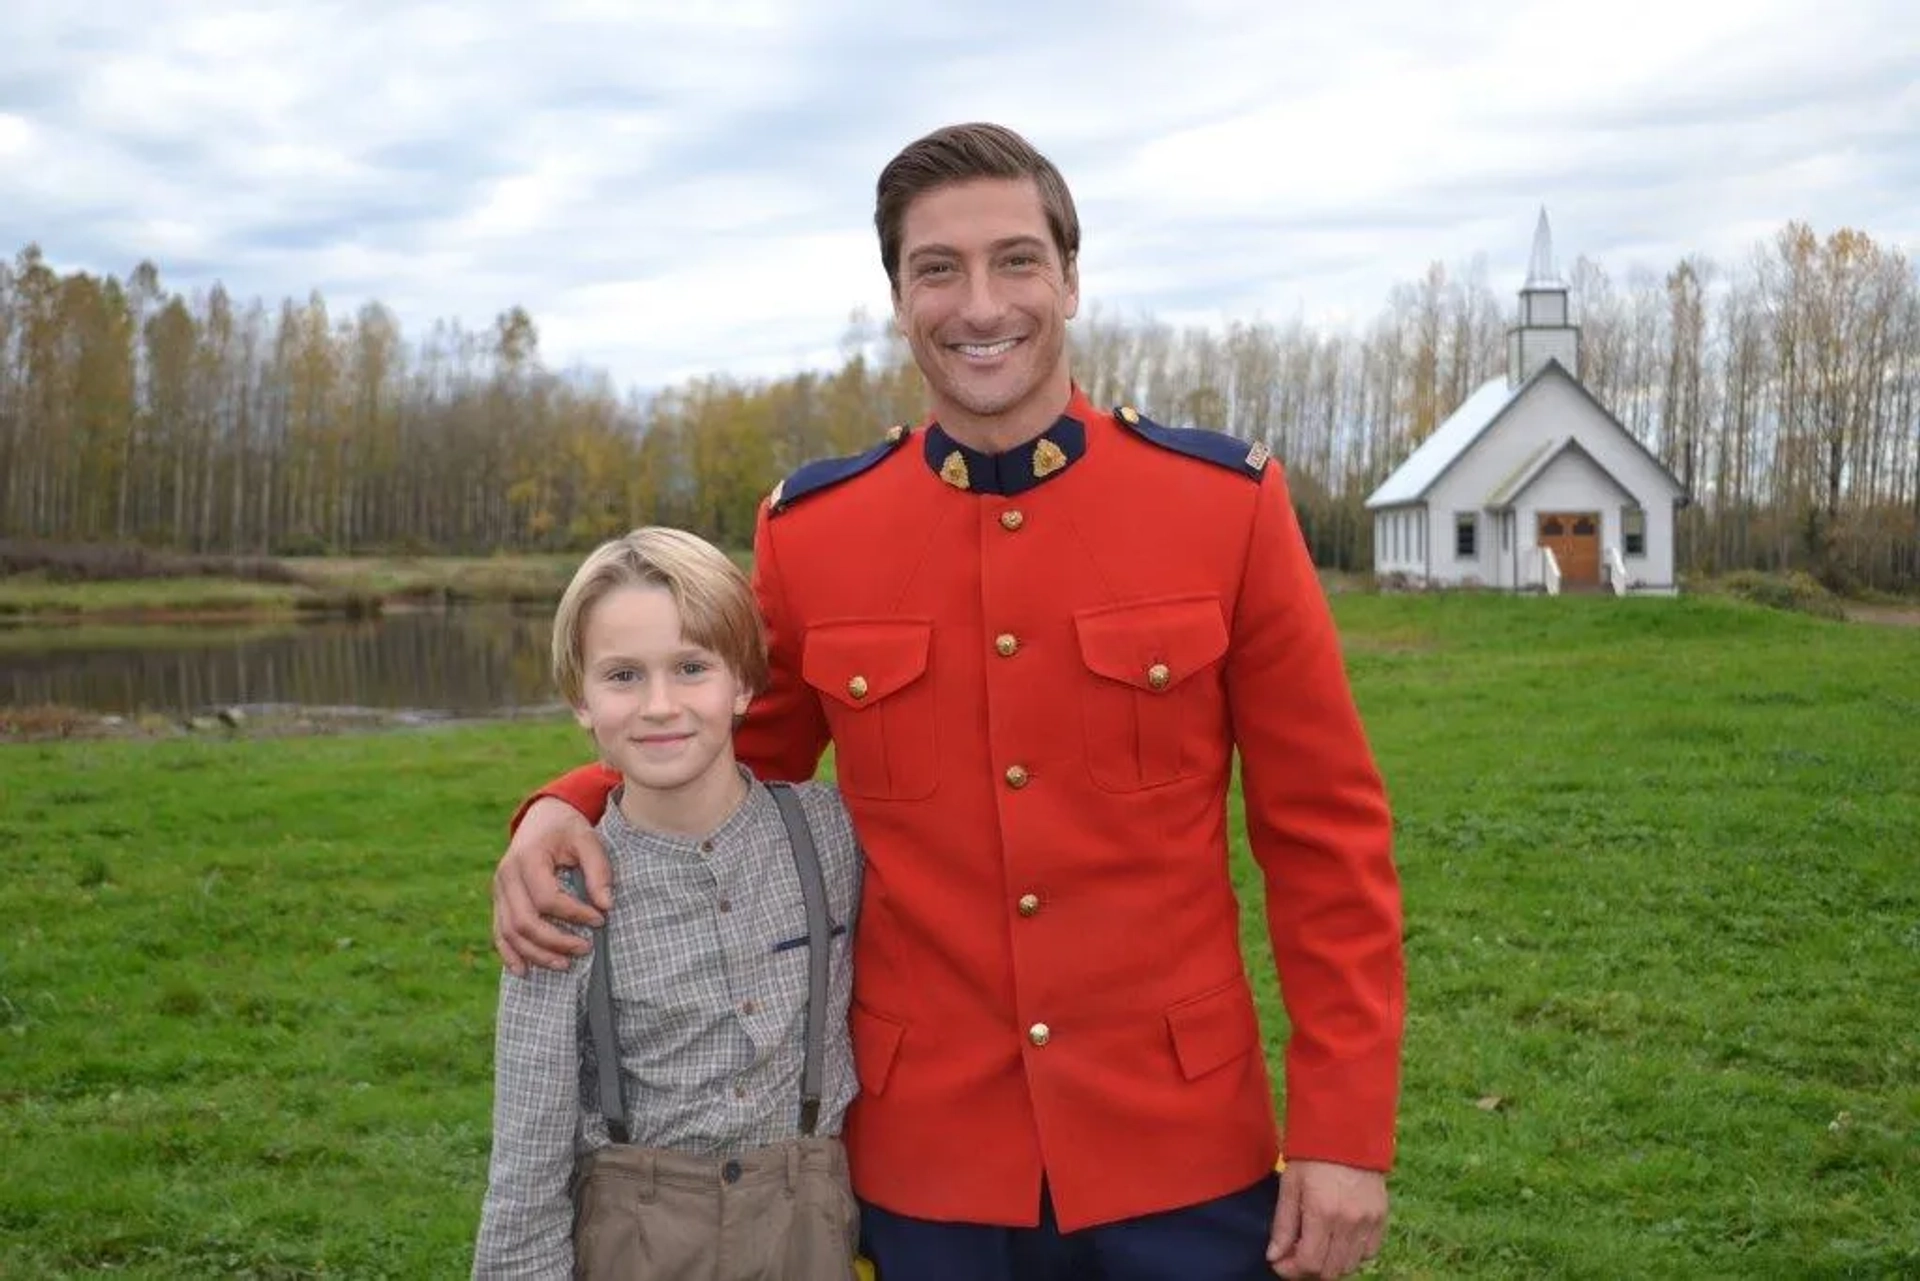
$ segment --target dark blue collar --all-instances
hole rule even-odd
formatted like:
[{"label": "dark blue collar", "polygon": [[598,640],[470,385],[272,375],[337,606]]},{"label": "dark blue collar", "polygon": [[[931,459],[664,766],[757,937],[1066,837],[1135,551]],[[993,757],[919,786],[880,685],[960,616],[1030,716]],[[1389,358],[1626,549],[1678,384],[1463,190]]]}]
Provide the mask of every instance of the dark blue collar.
[{"label": "dark blue collar", "polygon": [[1008,496],[1019,494],[1061,474],[1086,454],[1086,428],[1080,420],[1064,414],[1035,439],[998,454],[985,454],[958,443],[935,422],[925,433],[924,454],[927,464],[947,485],[972,492]]}]

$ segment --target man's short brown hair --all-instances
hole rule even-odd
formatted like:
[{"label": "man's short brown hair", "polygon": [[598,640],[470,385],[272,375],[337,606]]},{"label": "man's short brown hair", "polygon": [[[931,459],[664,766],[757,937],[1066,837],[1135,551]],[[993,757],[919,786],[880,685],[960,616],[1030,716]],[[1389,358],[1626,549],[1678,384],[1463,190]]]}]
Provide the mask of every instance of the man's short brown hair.
[{"label": "man's short brown hair", "polygon": [[581,564],[565,591],[556,612],[552,636],[552,666],[555,683],[571,707],[583,703],[584,630],[591,607],[616,589],[629,586],[665,588],[675,601],[685,641],[716,654],[750,694],[765,689],[768,679],[767,644],[764,627],[747,575],[723,551],[693,534],[668,527],[648,526],[598,546]]},{"label": "man's short brown hair", "polygon": [[893,292],[898,293],[900,257],[905,211],[915,198],[942,186],[979,178],[1014,179],[1031,178],[1036,184],[1063,271],[1072,271],[1080,248],[1080,226],[1071,194],[1057,167],[1022,137],[1004,126],[988,123],[971,123],[943,127],[909,144],[882,171],[877,182],[875,220],[883,263]]}]

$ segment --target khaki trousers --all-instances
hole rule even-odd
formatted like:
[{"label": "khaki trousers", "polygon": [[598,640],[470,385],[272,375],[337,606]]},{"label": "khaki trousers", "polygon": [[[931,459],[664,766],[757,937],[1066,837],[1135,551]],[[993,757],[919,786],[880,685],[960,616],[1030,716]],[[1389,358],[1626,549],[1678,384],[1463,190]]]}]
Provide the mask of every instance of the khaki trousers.
[{"label": "khaki trousers", "polygon": [[858,1208],[850,1187],[844,1146],[834,1138],[806,1137],[763,1148],[733,1159],[703,1157],[656,1149],[617,1145],[599,1150],[588,1159],[575,1183],[575,1276],[590,1281],[850,1281],[858,1238]]}]

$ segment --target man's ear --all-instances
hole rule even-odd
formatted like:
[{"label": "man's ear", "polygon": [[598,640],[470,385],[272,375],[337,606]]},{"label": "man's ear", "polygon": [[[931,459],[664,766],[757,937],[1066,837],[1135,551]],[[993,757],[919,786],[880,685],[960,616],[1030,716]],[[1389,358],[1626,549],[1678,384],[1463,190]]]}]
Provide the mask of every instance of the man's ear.
[{"label": "man's ear", "polygon": [[1067,292],[1065,315],[1067,319],[1073,319],[1077,314],[1079,295],[1077,263],[1077,257],[1067,260],[1062,278]]}]

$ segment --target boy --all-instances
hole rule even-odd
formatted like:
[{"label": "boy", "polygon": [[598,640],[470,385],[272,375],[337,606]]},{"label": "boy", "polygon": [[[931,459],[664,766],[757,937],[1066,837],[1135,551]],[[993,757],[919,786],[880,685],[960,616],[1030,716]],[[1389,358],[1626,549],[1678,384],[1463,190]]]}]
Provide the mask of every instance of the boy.
[{"label": "boy", "polygon": [[[615,902],[591,955],[564,971],[503,972],[498,1015],[493,1149],[472,1274],[477,1278],[636,1276],[806,1280],[851,1277],[858,1224],[838,1128],[856,1087],[846,1020],[851,990],[848,943],[859,893],[860,855],[837,790],[801,783],[784,796],[757,782],[733,757],[732,730],[767,677],[766,636],[746,577],[721,551],[683,531],[648,526],[598,548],[578,569],[557,610],[552,648],[556,683],[620,782],[598,827],[612,860]],[[597,1046],[611,1031],[618,1061],[609,1072]],[[825,937],[828,960],[816,974],[814,938]],[[807,844],[816,845],[819,880],[808,877]],[[809,1000],[810,984],[825,983],[826,1001]]]}]

